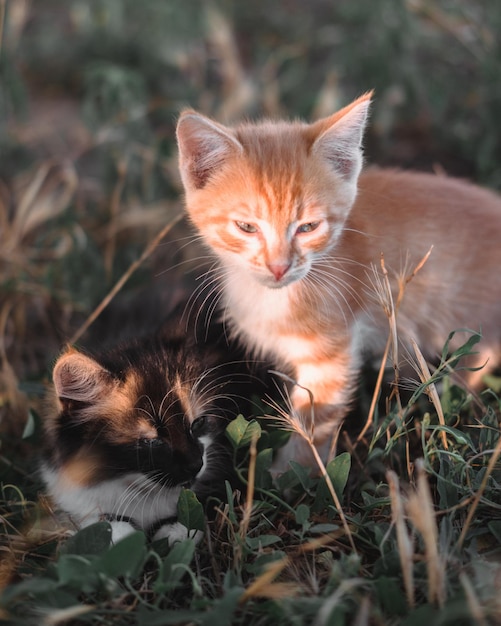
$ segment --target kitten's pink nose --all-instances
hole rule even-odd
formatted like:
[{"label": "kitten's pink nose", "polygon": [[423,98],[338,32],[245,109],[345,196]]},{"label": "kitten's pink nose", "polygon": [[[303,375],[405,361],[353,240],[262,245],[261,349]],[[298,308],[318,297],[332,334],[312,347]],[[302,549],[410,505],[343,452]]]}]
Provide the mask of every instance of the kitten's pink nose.
[{"label": "kitten's pink nose", "polygon": [[289,262],[285,263],[270,263],[266,265],[277,281],[278,281],[284,276],[290,267],[292,263]]}]

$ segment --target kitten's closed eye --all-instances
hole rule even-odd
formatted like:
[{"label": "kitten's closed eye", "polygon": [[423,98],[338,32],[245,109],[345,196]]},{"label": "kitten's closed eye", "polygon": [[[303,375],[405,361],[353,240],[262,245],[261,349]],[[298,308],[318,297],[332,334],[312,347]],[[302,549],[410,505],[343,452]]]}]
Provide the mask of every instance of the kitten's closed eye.
[{"label": "kitten's closed eye", "polygon": [[162,439],[158,438],[141,438],[137,441],[139,445],[145,447],[159,447],[165,445],[165,443]]},{"label": "kitten's closed eye", "polygon": [[296,230],[296,234],[299,234],[312,232],[318,228],[320,224],[320,220],[315,222],[309,222],[299,225]]},{"label": "kitten's closed eye", "polygon": [[[298,226],[295,231],[295,235],[298,235],[315,231],[320,225],[322,221],[313,221],[311,222],[306,222]],[[238,228],[243,232],[247,234],[255,234],[259,232],[259,228],[255,225],[251,223],[236,220],[235,223]]]},{"label": "kitten's closed eye", "polygon": [[259,228],[253,224],[236,220],[238,221],[235,221],[236,226],[243,232],[249,234],[254,234],[259,232]]},{"label": "kitten's closed eye", "polygon": [[194,437],[200,437],[208,433],[209,427],[209,421],[206,416],[197,417],[193,422],[191,426],[191,432]]}]

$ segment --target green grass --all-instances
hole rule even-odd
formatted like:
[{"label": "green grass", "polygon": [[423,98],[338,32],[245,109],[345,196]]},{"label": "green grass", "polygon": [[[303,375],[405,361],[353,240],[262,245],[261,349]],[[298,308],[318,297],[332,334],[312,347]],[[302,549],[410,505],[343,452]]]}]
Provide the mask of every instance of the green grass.
[{"label": "green grass", "polygon": [[[130,270],[164,226],[182,212],[174,135],[177,112],[187,104],[225,121],[262,114],[310,117],[325,114],[372,87],[377,91],[366,145],[368,161],[447,172],[500,187],[501,17],[497,1],[358,0],[299,2],[213,3],[98,0],[32,3],[2,0],[0,58],[0,551],[1,619],[17,624],[274,624],[355,625],[494,624],[501,620],[501,555],[500,380],[489,378],[489,390],[476,397],[452,384],[442,368],[431,377],[421,371],[408,398],[390,397],[384,388],[369,430],[358,442],[350,427],[325,478],[313,478],[298,464],[275,483],[267,470],[278,438],[267,422],[235,422],[229,432],[238,465],[249,486],[246,495],[229,492],[196,551],[190,539],[169,551],[164,543],[148,545],[140,532],[111,547],[106,523],[70,535],[46,498],[35,470],[41,443],[38,415],[54,358],[123,275],[129,276],[113,301],[122,311],[151,291],[176,300],[194,281],[199,251],[179,222],[133,274]],[[185,493],[181,515],[188,526],[200,526],[198,505]],[[357,417],[367,418],[374,385],[362,383]],[[439,382],[440,398],[427,396],[431,383]]]},{"label": "green grass", "polygon": [[[190,538],[169,550],[164,541],[148,545],[143,534],[139,532],[110,547],[110,529],[107,523],[96,524],[68,537],[68,525],[61,524],[44,498],[37,502],[38,484],[15,468],[10,468],[13,482],[4,484],[2,495],[3,525],[6,538],[3,576],[11,580],[3,594],[3,605],[11,624],[36,624],[43,615],[44,623],[165,624],[175,623],[280,624],[421,624],[427,620],[439,624],[495,624],[501,615],[498,592],[501,521],[499,399],[492,391],[476,399],[446,381],[441,403],[446,424],[442,425],[425,396],[429,384],[418,387],[410,405],[399,409],[397,402],[388,416],[376,418],[373,437],[351,442],[325,469],[330,479],[312,477],[310,472],[296,463],[275,482],[268,473],[278,433],[266,424],[237,418],[227,430],[243,480],[249,486],[246,496],[227,490],[227,500],[220,504],[215,521],[204,524],[197,501],[186,491],[179,503],[180,520],[190,529],[205,529],[205,538],[197,548]],[[329,488],[329,479],[337,495],[334,501]],[[38,435],[35,423],[28,440]],[[425,411],[416,416],[416,405]],[[438,381],[440,370],[430,382]]]}]

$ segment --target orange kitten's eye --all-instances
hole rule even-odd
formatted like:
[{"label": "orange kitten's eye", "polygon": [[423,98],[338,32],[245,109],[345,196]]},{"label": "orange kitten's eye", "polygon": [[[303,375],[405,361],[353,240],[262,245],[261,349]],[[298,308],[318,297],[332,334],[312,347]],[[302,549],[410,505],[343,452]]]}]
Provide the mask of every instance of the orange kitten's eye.
[{"label": "orange kitten's eye", "polygon": [[301,224],[296,230],[296,234],[307,233],[309,233],[317,229],[320,224],[319,220],[318,222],[312,222]]},{"label": "orange kitten's eye", "polygon": [[255,225],[248,223],[240,221],[235,221],[235,223],[239,229],[246,233],[250,234],[257,233],[258,229]]}]

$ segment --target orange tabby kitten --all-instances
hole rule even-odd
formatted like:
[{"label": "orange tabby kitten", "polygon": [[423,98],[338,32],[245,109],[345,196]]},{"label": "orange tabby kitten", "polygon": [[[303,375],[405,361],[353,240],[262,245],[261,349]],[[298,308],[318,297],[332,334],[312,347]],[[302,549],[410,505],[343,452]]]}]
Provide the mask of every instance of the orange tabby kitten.
[{"label": "orange tabby kitten", "polygon": [[[309,389],[315,400],[315,437],[318,445],[327,441],[347,411],[361,363],[366,354],[381,356],[388,336],[388,321],[372,284],[374,273],[372,266],[379,268],[382,253],[390,276],[394,298],[398,292],[398,277],[404,269],[413,269],[433,245],[431,257],[408,285],[398,316],[399,339],[406,343],[413,338],[427,357],[439,355],[451,329],[467,328],[483,331],[476,366],[487,361],[489,369],[498,363],[501,337],[501,199],[494,193],[454,179],[422,173],[375,169],[363,171],[361,145],[371,94],[366,94],[330,117],[311,123],[266,121],[229,128],[188,109],[182,114],[177,128],[181,169],[188,215],[220,262],[216,275],[222,289],[222,306],[229,327],[257,354],[272,350],[276,358],[292,362],[298,384],[292,396],[294,407],[307,418],[311,415]],[[285,454],[302,456],[294,441]]]}]

